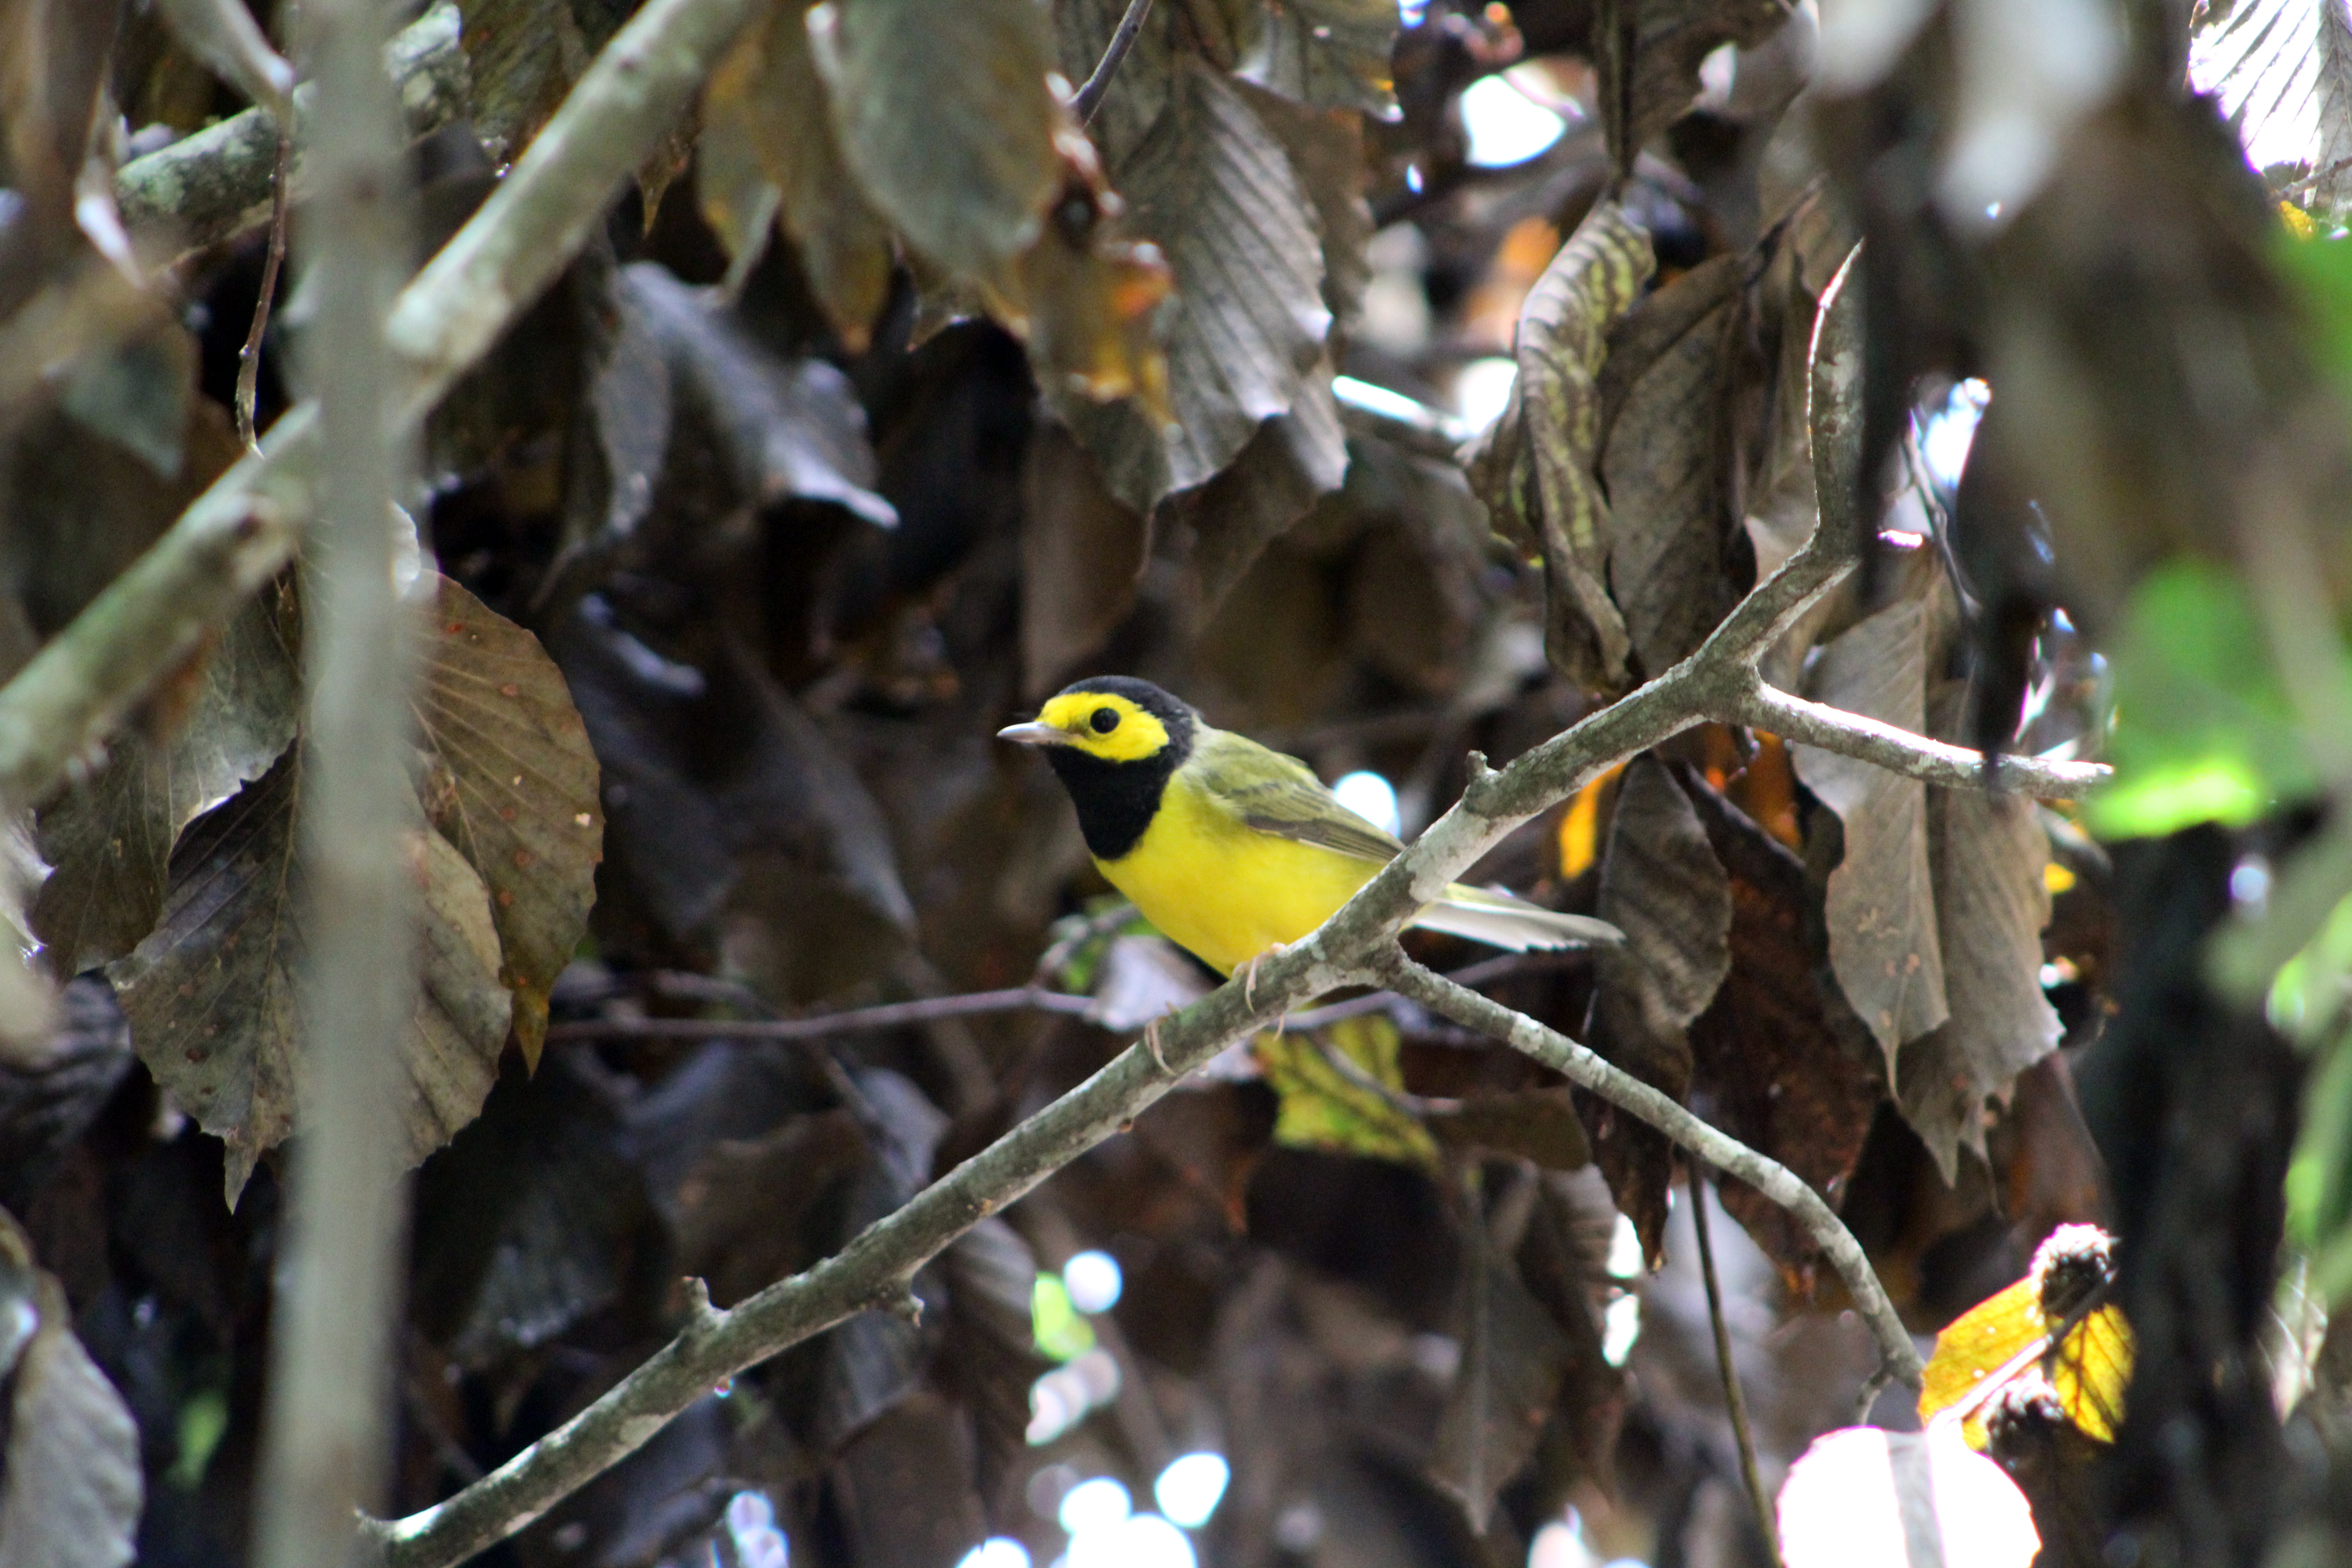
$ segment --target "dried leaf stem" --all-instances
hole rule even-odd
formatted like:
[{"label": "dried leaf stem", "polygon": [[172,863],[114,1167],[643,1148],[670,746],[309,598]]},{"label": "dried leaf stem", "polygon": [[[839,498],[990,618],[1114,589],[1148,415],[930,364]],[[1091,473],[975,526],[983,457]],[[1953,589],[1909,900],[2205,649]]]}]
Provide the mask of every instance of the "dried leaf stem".
[{"label": "dried leaf stem", "polygon": [[1129,0],[1098,63],[1073,100],[1073,110],[1082,124],[1091,123],[1122,61],[1130,50],[1152,6],[1153,0]]},{"label": "dried leaf stem", "polygon": [[291,123],[279,126],[273,181],[268,248],[247,337],[240,351],[238,371],[235,389],[235,415],[239,441],[248,452],[258,452],[257,424],[257,386],[263,345],[272,312],[279,276],[286,250],[294,135]]},{"label": "dried leaf stem", "polygon": [[1691,1215],[1717,1356],[1742,1477],[1772,1568],[1779,1568],[1781,1562],[1771,1501],[1761,1483],[1749,1415],[1738,1373],[1723,1305],[1720,1281],[1712,1247],[1705,1182],[1701,1168],[1696,1161],[1687,1168],[1686,1182],[1692,1207]]},{"label": "dried leaf stem", "polygon": [[[551,1026],[546,1037],[551,1044],[653,1038],[805,1041],[1008,1012],[1036,1011],[1101,1021],[1097,999],[1033,984],[1025,986],[959,994],[788,1018],[611,1018],[572,1021]],[[1394,994],[1379,992],[1308,1010],[1282,1020],[1286,1027],[1307,1029],[1389,1009],[1399,1002]],[[1469,965],[1449,976],[1459,984],[1473,984],[1575,956],[1557,953],[1508,953]],[[709,1000],[759,1005],[758,998],[740,988],[702,976],[663,976],[662,989],[675,993],[701,992]],[[1131,908],[1119,910],[1120,924],[1135,919]]]}]

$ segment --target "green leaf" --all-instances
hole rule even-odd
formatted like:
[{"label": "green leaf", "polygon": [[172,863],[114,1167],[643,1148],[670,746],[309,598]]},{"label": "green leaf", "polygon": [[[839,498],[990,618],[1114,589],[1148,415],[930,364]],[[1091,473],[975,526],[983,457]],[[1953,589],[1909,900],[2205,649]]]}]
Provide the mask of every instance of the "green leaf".
[{"label": "green leaf", "polygon": [[30,915],[53,972],[62,979],[123,956],[152,929],[163,907],[173,847],[187,824],[268,770],[294,738],[300,695],[299,610],[290,576],[267,587],[231,620],[194,671],[185,711],[164,738],[136,725],[118,735],[103,769],[73,785],[37,813],[37,841],[41,856],[55,868],[34,900]]},{"label": "green leaf", "polygon": [[1284,148],[1234,85],[1199,58],[1179,60],[1167,110],[1129,161],[1112,171],[1129,205],[1129,228],[1158,243],[1174,274],[1175,296],[1163,310],[1173,428],[1164,433],[1130,405],[1098,405],[1058,384],[1047,389],[1057,411],[1100,462],[1109,490],[1136,511],[1148,513],[1166,494],[1202,486],[1237,458],[1266,422],[1297,411],[1302,422],[1288,435],[1298,454],[1290,459],[1319,491],[1336,487],[1346,462],[1336,417],[1324,421],[1310,398],[1328,395],[1329,370],[1322,356],[1331,318],[1322,298],[1323,254],[1307,198]]},{"label": "green leaf", "polygon": [[604,840],[598,762],[562,672],[532,635],[489,610],[455,583],[440,579],[415,703],[422,739],[436,764],[425,805],[431,823],[482,879],[502,957],[497,973],[513,995],[513,1029],[527,1063],[535,1067],[545,1029],[550,990],[584,933]]},{"label": "green leaf", "polygon": [[1058,1362],[1068,1362],[1094,1348],[1097,1340],[1091,1324],[1076,1310],[1059,1275],[1040,1271],[1035,1277],[1032,1298],[1033,1337],[1038,1351]]},{"label": "green leaf", "polygon": [[2110,838],[2167,834],[2204,820],[2241,826],[2265,814],[2276,800],[2310,795],[2318,785],[2251,599],[2242,584],[2221,565],[2181,560],[2154,572],[2135,589],[2114,647],[2115,715],[2109,753],[2116,775],[2088,798],[2085,816],[2095,831]]},{"label": "green leaf", "polygon": [[[294,747],[268,773],[190,826],[174,854],[162,922],[131,953],[108,968],[131,1025],[133,1046],[161,1085],[228,1147],[224,1185],[232,1205],[261,1155],[296,1130],[302,1040],[297,1005],[310,909],[296,847],[301,761]],[[510,1020],[488,889],[455,847],[429,826],[418,834],[412,853],[422,890],[418,942],[422,967],[399,1103],[384,1110],[404,1122],[405,1158],[419,1160],[475,1116],[491,1085]]]},{"label": "green leaf", "polygon": [[1381,1016],[1345,1020],[1322,1032],[1333,1050],[1356,1067],[1353,1075],[1333,1065],[1311,1036],[1259,1035],[1251,1048],[1280,1100],[1274,1137],[1277,1143],[1392,1161],[1434,1172],[1440,1163],[1435,1141],[1419,1121],[1394,1098],[1403,1092],[1399,1059],[1401,1041],[1393,1024]]},{"label": "green leaf", "polygon": [[831,0],[810,13],[807,24],[844,155],[874,204],[916,247],[939,263],[982,279],[992,279],[1038,235],[1045,210],[1061,184],[1054,138],[1064,115],[1045,79],[1055,65],[1047,13],[1033,0]]}]

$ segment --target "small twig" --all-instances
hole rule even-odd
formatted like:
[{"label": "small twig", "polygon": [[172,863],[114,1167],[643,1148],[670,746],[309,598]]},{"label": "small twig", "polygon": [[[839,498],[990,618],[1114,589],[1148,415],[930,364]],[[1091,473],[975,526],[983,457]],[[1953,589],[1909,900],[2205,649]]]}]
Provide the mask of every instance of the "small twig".
[{"label": "small twig", "polygon": [[1717,1356],[1742,1476],[1770,1563],[1779,1568],[1780,1558],[1772,1508],[1761,1482],[1748,1408],[1737,1372],[1722,1300],[1719,1279],[1712,1248],[1706,1188],[1699,1165],[1694,1161],[1686,1174],[1694,1226]]},{"label": "small twig", "polygon": [[[1007,1012],[1036,1011],[1097,1021],[1097,1000],[1034,984],[1024,986],[956,994],[787,1018],[613,1018],[553,1024],[546,1034],[550,1043],[658,1038],[735,1038],[799,1042]],[[655,989],[665,994],[766,1012],[768,1006],[745,986],[707,976],[666,973],[655,977]],[[1576,960],[1577,952],[1505,953],[1465,967],[1447,977],[1458,984],[1475,985],[1515,973]],[[1286,1028],[1308,1029],[1393,1008],[1401,1000],[1391,992],[1376,992],[1286,1017]],[[1134,918],[1131,909],[1120,911],[1119,924]]]},{"label": "small twig", "polygon": [[276,290],[286,249],[294,136],[290,114],[279,126],[274,168],[268,241],[259,289],[247,340],[242,347],[235,393],[235,412],[239,440],[248,452],[258,453],[257,421],[257,386],[263,343],[272,312]]},{"label": "small twig", "polygon": [[2273,188],[2273,198],[2282,198],[2299,194],[2340,173],[2352,169],[2352,157],[2347,157],[2334,162],[2290,182]]},{"label": "small twig", "polygon": [[[1718,718],[1770,731],[1786,741],[1819,747],[1874,763],[1902,775],[1945,787],[1982,789],[1988,769],[1980,752],[1929,739],[1880,721],[1786,694],[1758,679],[1720,710]],[[2045,799],[2075,799],[2111,774],[2105,765],[2003,753],[1991,770],[1995,788]]]},{"label": "small twig", "polygon": [[1882,1362],[1908,1384],[1916,1387],[1924,1375],[1917,1352],[1859,1243],[1817,1191],[1784,1166],[1709,1124],[1675,1100],[1549,1026],[1437,975],[1391,947],[1381,973],[1393,989],[1427,1007],[1502,1040],[1640,1120],[1709,1165],[1743,1181],[1790,1214],[1836,1269],[1877,1342]]},{"label": "small twig", "polygon": [[550,1043],[640,1038],[733,1038],[798,1041],[924,1024],[947,1019],[1019,1011],[1040,1011],[1082,1016],[1095,1009],[1095,999],[1032,985],[905,1002],[785,1019],[604,1019],[551,1025],[547,1037]]},{"label": "small twig", "polygon": [[1090,124],[1118,68],[1133,46],[1151,9],[1153,0],[1130,0],[1097,67],[1073,100],[1073,110],[1082,124]]},{"label": "small twig", "polygon": [[1423,1097],[1386,1085],[1325,1036],[1307,1037],[1323,1062],[1350,1086],[1374,1096],[1391,1110],[1411,1119],[1460,1109],[1460,1100]]}]

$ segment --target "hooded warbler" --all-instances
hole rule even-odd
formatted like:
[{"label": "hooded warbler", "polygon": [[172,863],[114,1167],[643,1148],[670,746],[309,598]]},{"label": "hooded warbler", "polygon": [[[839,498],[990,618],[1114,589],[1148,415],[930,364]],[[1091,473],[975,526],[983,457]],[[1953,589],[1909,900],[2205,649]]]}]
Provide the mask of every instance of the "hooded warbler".
[{"label": "hooded warbler", "polygon": [[[1076,682],[1045,702],[1036,720],[1001,730],[999,738],[1040,747],[1073,800],[1085,842],[1098,868],[1159,931],[1224,974],[1312,932],[1403,847],[1399,839],[1343,805],[1306,764],[1242,736],[1210,727],[1192,708],[1146,680],[1103,676]],[[1603,921],[1549,910],[1507,893],[1454,885],[1412,923],[1515,951],[1622,941],[1622,932]]]}]

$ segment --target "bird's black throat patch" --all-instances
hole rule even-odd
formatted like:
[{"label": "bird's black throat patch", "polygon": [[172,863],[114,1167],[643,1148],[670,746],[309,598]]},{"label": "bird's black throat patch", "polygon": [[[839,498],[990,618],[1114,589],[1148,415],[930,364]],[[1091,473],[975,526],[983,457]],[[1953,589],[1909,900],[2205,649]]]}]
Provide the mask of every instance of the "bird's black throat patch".
[{"label": "bird's black throat patch", "polygon": [[[1191,711],[1151,688],[1159,700],[1149,705],[1169,731],[1170,743],[1150,756],[1127,761],[1109,761],[1071,746],[1047,746],[1044,753],[1071,797],[1087,850],[1097,860],[1116,861],[1134,850],[1159,809],[1168,781],[1192,752],[1194,721]],[[1088,683],[1089,689],[1110,686],[1111,682]]]}]

